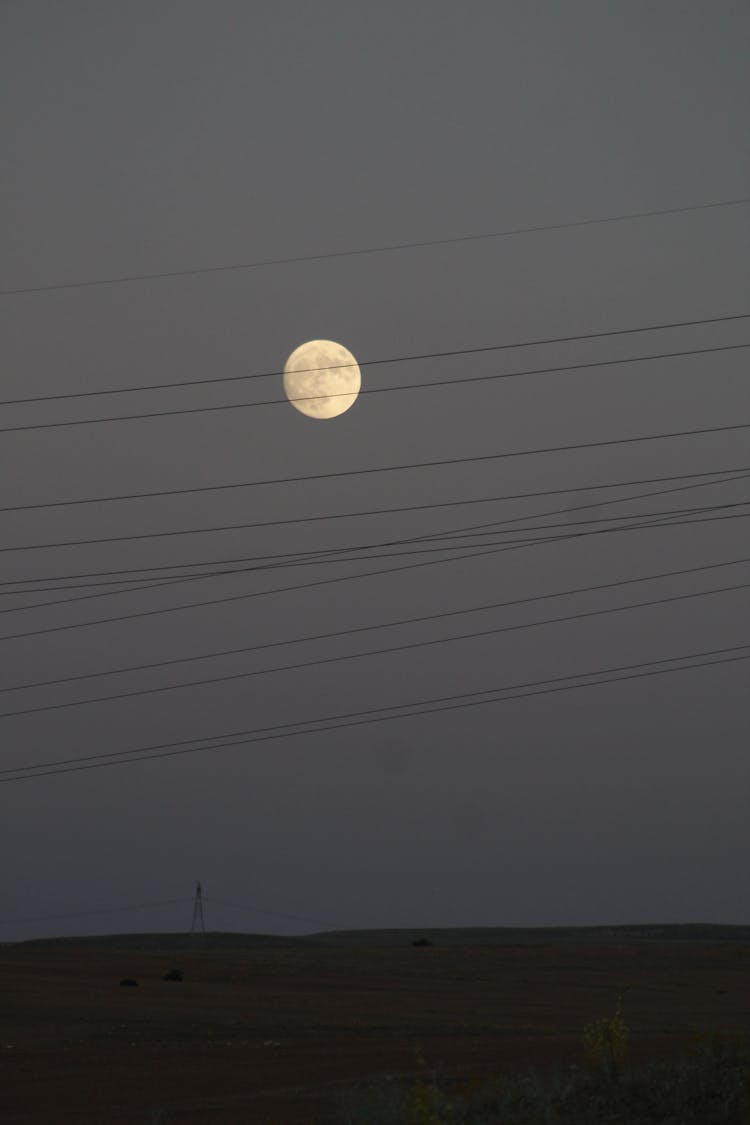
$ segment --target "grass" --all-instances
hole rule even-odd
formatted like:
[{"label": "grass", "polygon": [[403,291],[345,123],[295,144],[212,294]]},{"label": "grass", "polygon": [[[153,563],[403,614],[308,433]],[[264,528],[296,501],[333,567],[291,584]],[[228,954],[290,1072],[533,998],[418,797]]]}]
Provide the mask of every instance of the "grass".
[{"label": "grass", "polygon": [[750,1125],[750,1053],[744,1043],[730,1037],[715,1036],[698,1044],[683,1060],[633,1067],[594,1066],[580,1070],[575,1068],[544,1074],[532,1072],[520,1076],[500,1077],[493,1081],[457,1082],[426,1074],[416,1082],[404,1083],[386,1079],[359,1091],[351,1091],[342,1098],[339,1120],[345,1125],[611,1125]]}]

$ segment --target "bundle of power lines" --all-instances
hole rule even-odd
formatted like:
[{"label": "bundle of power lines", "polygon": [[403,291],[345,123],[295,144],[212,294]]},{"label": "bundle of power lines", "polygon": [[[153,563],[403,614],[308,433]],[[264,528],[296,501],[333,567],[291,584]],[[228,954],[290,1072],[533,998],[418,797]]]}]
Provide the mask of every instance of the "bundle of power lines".
[{"label": "bundle of power lines", "polygon": [[[27,542],[4,542],[0,554],[23,562],[24,578],[0,580],[0,617],[6,618],[0,643],[142,619],[412,571],[596,536],[618,537],[679,527],[739,523],[750,516],[750,498],[722,499],[721,489],[750,479],[750,456],[739,462],[681,473],[592,481],[584,485],[351,510],[318,511],[302,516]],[[541,591],[527,597],[488,602],[336,630],[279,638],[259,644],[192,653],[172,659],[113,665],[90,672],[1,684],[0,695],[21,698],[0,710],[0,719],[70,709],[393,654],[701,598],[719,598],[750,588],[750,553],[686,568],[643,573],[620,581]],[[399,703],[215,733],[198,738],[144,743],[121,750],[42,759],[0,769],[0,782],[10,782],[257,744],[456,710],[741,662],[750,658],[750,638],[746,644],[679,652],[660,659],[589,667],[581,672],[535,680],[501,681],[487,689],[415,697]],[[42,552],[127,543],[159,543],[240,531],[308,526],[347,528],[347,523],[412,513],[445,513],[443,526],[420,535],[361,535],[342,545],[231,556],[210,549],[175,562],[114,569],[44,568]],[[104,506],[196,495],[245,494],[251,489],[388,474],[409,474],[560,453],[689,440],[708,435],[740,435],[750,430],[750,416],[700,428],[606,436],[597,440],[531,448],[492,450],[469,456],[419,462],[356,466],[329,472],[118,494],[60,497],[0,507],[2,513],[100,509]],[[30,703],[22,693],[79,684],[157,670],[373,633],[379,639],[367,650],[270,664],[250,670],[196,677],[132,690],[109,690],[63,701]],[[285,584],[28,628],[23,615],[55,607],[213,582],[228,576],[262,575],[310,570],[315,576]],[[733,341],[705,347],[666,348],[592,361],[366,387],[361,394],[397,393],[496,380],[561,376],[588,369],[616,369],[663,360],[744,351],[750,343]],[[586,611],[571,608],[523,622],[470,628],[423,640],[388,642],[388,631],[485,614],[655,582],[649,597]],[[622,340],[670,331],[746,324],[750,313],[736,313],[571,335],[371,359],[362,365],[371,368],[604,339]],[[176,272],[56,283],[1,291],[0,295],[21,297],[57,289],[126,284],[316,259],[412,250],[420,247],[527,233],[517,230]],[[0,426],[2,433],[120,424],[145,419],[276,406],[287,399],[262,396],[254,401],[152,410],[13,422]],[[120,395],[269,380],[281,372],[256,373],[9,399],[0,404],[7,412]],[[528,228],[543,231],[748,204],[743,200]],[[547,499],[544,510],[511,518],[475,520],[486,505]],[[723,582],[680,593],[664,592],[667,580],[708,573],[723,575]],[[598,500],[562,505],[554,498],[596,492]],[[607,516],[599,514],[600,506],[630,506]]]}]

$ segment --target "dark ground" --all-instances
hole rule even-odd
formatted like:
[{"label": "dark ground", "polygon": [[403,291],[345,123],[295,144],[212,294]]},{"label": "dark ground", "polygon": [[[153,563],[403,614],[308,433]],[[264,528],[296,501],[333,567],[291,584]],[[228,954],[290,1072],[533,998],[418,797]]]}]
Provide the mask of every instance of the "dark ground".
[{"label": "dark ground", "polygon": [[[38,1122],[48,1125],[152,1125],[322,1125],[336,1120],[337,1094],[343,1089],[384,1075],[413,1076],[436,1067],[443,1075],[482,1076],[509,1070],[581,1063],[581,1030],[590,1019],[614,1014],[618,994],[631,1032],[628,1055],[632,1061],[667,1058],[684,1053],[701,1033],[750,1031],[750,944],[734,942],[660,941],[558,941],[541,944],[444,944],[414,949],[408,934],[402,944],[317,946],[313,943],[273,947],[182,949],[77,948],[73,943],[0,946],[0,1116],[3,1125]],[[183,983],[162,981],[162,974],[177,965],[185,972]],[[119,987],[122,977],[137,978],[139,988]]]}]

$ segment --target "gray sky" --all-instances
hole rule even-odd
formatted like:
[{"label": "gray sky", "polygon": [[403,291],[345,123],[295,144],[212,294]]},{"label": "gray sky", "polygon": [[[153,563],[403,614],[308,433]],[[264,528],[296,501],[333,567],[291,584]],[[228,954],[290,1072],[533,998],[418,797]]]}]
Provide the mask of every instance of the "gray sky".
[{"label": "gray sky", "polygon": [[[750,13],[744,3],[263,3],[50,3],[6,1],[0,13],[3,231],[0,288],[13,289],[467,235],[737,199],[750,187],[747,123]],[[185,897],[202,878],[211,928],[301,932],[315,925],[217,906],[211,898],[358,927],[749,920],[743,857],[748,854],[748,663],[740,663],[164,760],[5,784],[0,789],[5,921]],[[0,298],[3,399],[276,371],[305,338],[338,339],[361,360],[365,389],[746,342],[746,322],[427,361],[367,366],[378,359],[748,312],[748,205],[395,252]],[[229,483],[493,454],[750,421],[746,351],[365,396],[334,422],[308,420],[286,405],[2,434],[0,506]],[[378,543],[551,510],[572,530],[575,503],[600,503],[588,518],[746,500],[747,480],[608,508],[606,499],[644,489],[593,490],[597,484],[750,465],[748,431],[159,499],[3,513],[4,547],[574,488],[583,494],[271,528],[2,554],[3,581]],[[402,703],[750,643],[747,590],[215,685],[1,719],[3,768]],[[477,606],[750,556],[747,519],[582,538],[304,590],[0,642],[3,687]],[[2,694],[4,711],[369,650],[750,581],[747,566],[159,670]],[[2,636],[387,567],[393,560],[246,574],[2,615]],[[280,378],[3,408],[2,427],[279,398]],[[5,925],[1,937],[188,926],[190,903],[100,917]]]}]

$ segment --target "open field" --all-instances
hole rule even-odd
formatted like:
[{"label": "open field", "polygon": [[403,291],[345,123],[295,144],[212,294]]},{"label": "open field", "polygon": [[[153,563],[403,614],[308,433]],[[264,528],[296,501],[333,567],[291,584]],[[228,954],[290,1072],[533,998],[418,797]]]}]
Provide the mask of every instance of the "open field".
[{"label": "open field", "polygon": [[[344,935],[264,945],[261,939],[218,937],[205,948],[177,948],[178,938],[99,939],[84,949],[71,942],[0,946],[0,1120],[6,1125],[26,1122],[168,1125],[307,1125],[334,1122],[339,1091],[385,1074],[407,1076],[435,1067],[443,1073],[477,1077],[501,1071],[581,1063],[581,1027],[592,1019],[613,1014],[618,994],[631,1034],[628,1056],[635,1061],[673,1057],[686,1051],[700,1032],[747,1032],[750,1027],[750,946],[743,931],[736,941],[592,940],[562,940],[512,943],[486,930],[481,945],[478,934],[453,931],[454,945],[434,934],[435,946],[412,948],[412,934],[368,935],[369,946]],[[184,982],[164,982],[161,975],[175,965],[184,971]],[[123,976],[137,979],[140,987],[119,987]]]}]

